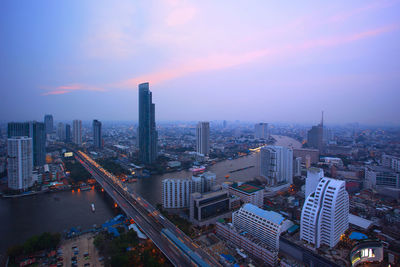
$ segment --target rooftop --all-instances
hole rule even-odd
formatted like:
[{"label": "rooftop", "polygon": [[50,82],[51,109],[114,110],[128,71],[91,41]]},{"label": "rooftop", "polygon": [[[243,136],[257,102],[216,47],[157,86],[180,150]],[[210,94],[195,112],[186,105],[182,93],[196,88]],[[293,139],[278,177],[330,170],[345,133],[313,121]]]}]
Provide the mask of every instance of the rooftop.
[{"label": "rooftop", "polygon": [[355,215],[353,214],[349,214],[349,223],[357,226],[364,229],[368,229],[372,224],[373,222],[369,220],[363,218]]},{"label": "rooftop", "polygon": [[260,190],[263,190],[263,188],[253,185],[245,183],[238,186],[236,183],[236,185],[232,185],[232,187],[239,190],[249,194]]},{"label": "rooftop", "polygon": [[256,214],[256,215],[265,219],[275,224],[277,224],[279,225],[283,222],[284,218],[281,214],[277,213],[278,212],[264,210],[252,204],[248,204],[250,203],[243,205],[242,208],[243,209],[249,212]]}]

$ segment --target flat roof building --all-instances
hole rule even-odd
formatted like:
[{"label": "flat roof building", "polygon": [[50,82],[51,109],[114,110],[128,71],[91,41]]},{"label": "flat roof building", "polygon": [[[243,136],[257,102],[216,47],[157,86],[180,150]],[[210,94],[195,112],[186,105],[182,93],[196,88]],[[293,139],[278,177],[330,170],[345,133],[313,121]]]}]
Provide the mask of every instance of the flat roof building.
[{"label": "flat roof building", "polygon": [[231,185],[228,189],[229,193],[232,195],[238,196],[244,204],[245,203],[250,203],[258,207],[262,207],[263,205],[264,193],[264,188],[256,186],[251,184],[245,183],[239,185],[239,184],[236,183]]}]

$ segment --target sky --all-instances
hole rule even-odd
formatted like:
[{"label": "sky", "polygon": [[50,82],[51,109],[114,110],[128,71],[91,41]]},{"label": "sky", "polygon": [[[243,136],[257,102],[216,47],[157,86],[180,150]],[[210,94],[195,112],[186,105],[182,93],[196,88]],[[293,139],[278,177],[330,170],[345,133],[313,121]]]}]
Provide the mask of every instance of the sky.
[{"label": "sky", "polygon": [[42,120],[45,114],[53,114],[55,120],[138,120],[138,83],[149,82],[156,108],[156,120],[227,120],[310,123],[318,123],[323,109],[326,124],[356,122],[367,124],[383,124],[400,125],[400,0],[360,1],[213,1],[209,0],[197,1],[164,0],[128,1],[77,0],[61,1],[45,0],[27,1],[3,0],[0,9],[0,121]]}]

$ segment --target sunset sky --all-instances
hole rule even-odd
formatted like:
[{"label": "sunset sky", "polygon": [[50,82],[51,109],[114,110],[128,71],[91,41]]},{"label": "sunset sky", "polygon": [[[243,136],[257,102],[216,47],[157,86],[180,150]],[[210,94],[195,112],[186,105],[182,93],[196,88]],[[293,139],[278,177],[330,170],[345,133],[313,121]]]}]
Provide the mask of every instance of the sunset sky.
[{"label": "sunset sky", "polygon": [[53,114],[55,120],[90,119],[109,120],[137,120],[137,83],[149,82],[156,108],[156,120],[235,120],[280,122],[317,123],[320,119],[320,111],[324,110],[327,123],[400,124],[400,1],[188,1],[170,0],[148,1],[59,1],[47,0],[25,1],[3,0],[0,7],[0,85],[1,91],[0,120],[42,120],[45,113]]}]

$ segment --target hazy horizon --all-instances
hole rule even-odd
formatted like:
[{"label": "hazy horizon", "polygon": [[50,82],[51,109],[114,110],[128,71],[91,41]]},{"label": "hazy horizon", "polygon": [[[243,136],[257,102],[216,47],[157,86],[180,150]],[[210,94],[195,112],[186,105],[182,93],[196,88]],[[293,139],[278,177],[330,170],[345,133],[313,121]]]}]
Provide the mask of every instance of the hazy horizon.
[{"label": "hazy horizon", "polygon": [[52,114],[55,121],[79,119],[86,120],[98,119],[102,121],[138,121],[138,83],[149,82],[155,104],[157,121],[182,121],[217,120],[279,123],[318,124],[324,110],[326,124],[331,125],[357,122],[363,125],[378,125],[399,126],[400,70],[400,1],[351,1],[292,3],[247,2],[211,1],[195,2],[172,0],[138,2],[120,1],[113,3],[102,1],[58,1],[42,0],[31,2],[20,2],[5,0],[0,18],[0,33],[3,39],[0,45],[0,84],[3,102],[0,106],[0,121],[43,120],[44,114]]}]

